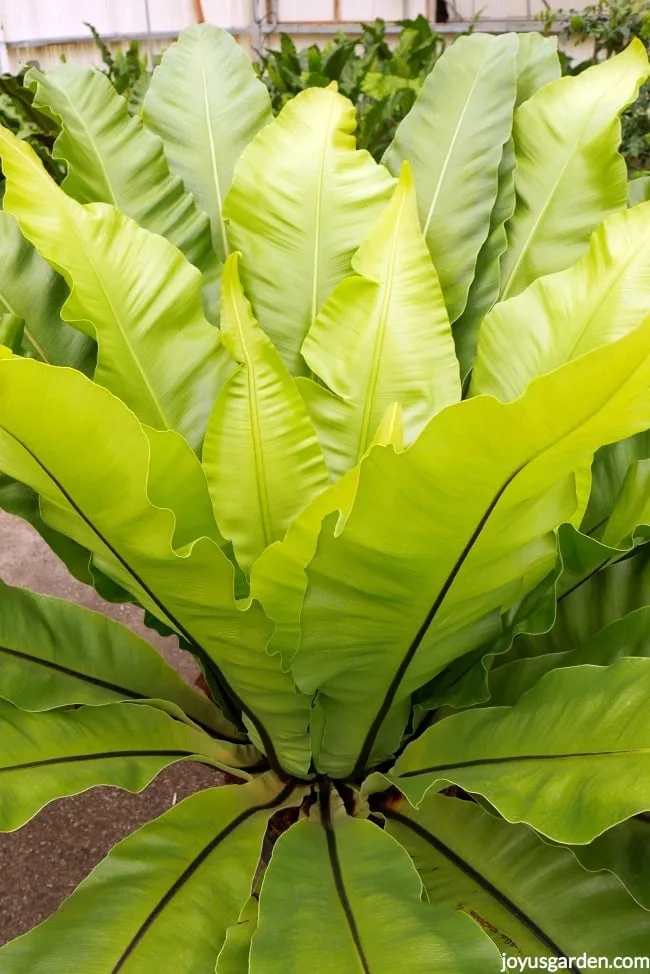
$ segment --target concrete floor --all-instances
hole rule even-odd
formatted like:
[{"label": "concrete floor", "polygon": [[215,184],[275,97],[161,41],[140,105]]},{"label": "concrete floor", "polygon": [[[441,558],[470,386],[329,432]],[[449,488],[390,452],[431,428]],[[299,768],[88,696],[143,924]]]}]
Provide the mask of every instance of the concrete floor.
[{"label": "concrete floor", "polygon": [[[200,789],[224,782],[224,775],[204,765],[185,763],[167,769],[139,796],[111,788],[94,788],[84,794],[52,803],[25,826],[13,833],[0,835],[0,944],[16,937],[47,917],[119,839],[172,806],[175,802]],[[199,670],[193,658],[176,646],[174,639],[163,639],[142,624],[142,613],[133,607],[103,603],[94,591],[76,581],[30,526],[0,511],[0,578],[10,584],[66,598],[106,613],[147,638],[188,681],[193,682]]]}]

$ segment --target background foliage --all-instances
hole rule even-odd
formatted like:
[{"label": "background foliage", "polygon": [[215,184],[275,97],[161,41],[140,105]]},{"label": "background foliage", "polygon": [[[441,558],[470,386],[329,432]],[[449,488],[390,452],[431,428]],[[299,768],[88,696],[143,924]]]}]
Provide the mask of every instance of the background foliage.
[{"label": "background foliage", "polygon": [[392,139],[397,126],[409,111],[422,87],[424,80],[445,48],[445,38],[432,27],[423,15],[399,21],[400,31],[395,45],[389,43],[385,21],[379,18],[370,24],[363,24],[361,38],[352,38],[341,32],[321,48],[315,44],[299,52],[289,34],[281,34],[281,49],[262,51],[256,66],[260,77],[266,83],[276,113],[297,93],[309,87],[325,87],[333,81],[338,83],[339,91],[357,106],[359,147],[368,149],[377,160]]},{"label": "background foliage", "polygon": [[[299,51],[289,34],[281,34],[281,48],[260,50],[255,68],[267,87],[275,114],[299,92],[311,87],[325,87],[335,80],[341,92],[357,106],[359,148],[365,148],[378,160],[392,139],[398,124],[408,114],[430,70],[445,49],[445,38],[422,16],[397,22],[401,30],[394,44],[390,43],[385,21],[378,17],[373,23],[363,24],[361,37],[350,37],[343,32],[321,47],[315,44]],[[597,61],[622,51],[635,35],[650,49],[650,12],[643,0],[616,0],[577,10],[549,11],[545,19],[545,28],[558,27],[582,44],[589,56],[582,59],[561,55],[564,74],[578,74]],[[63,169],[51,157],[52,144],[57,134],[57,124],[32,107],[33,94],[24,86],[24,70],[16,75],[0,75],[0,122],[31,143],[56,179],[64,177]],[[139,113],[150,79],[146,58],[142,58],[138,41],[131,41],[125,51],[112,52],[92,25],[88,24],[105,66],[104,71],[116,90],[126,98],[131,114]],[[624,114],[622,120],[622,151],[632,172],[650,170],[650,85],[644,85],[636,102]]]},{"label": "background foliage", "polygon": [[[578,74],[598,61],[610,57],[624,49],[634,36],[638,37],[650,51],[650,7],[645,0],[614,0],[614,2],[590,5],[583,10],[570,9],[549,12],[546,17],[546,27],[561,26],[565,35],[584,45],[586,55],[591,45],[591,53],[586,58],[571,58],[561,54],[565,74]],[[646,83],[641,89],[637,101],[622,115],[622,144],[621,149],[630,170],[650,170],[650,84]]]}]

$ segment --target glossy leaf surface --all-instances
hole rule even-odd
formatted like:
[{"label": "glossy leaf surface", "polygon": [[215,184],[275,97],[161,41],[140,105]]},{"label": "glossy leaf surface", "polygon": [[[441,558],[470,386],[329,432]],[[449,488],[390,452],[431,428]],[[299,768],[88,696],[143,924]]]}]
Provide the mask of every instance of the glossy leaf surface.
[{"label": "glossy leaf surface", "polygon": [[106,971],[148,974],[155,968],[166,969],[172,957],[174,965],[201,974],[212,974],[229,925],[235,922],[248,895],[268,818],[289,796],[279,788],[258,780],[250,785],[212,788],[191,796],[119,843],[53,916],[24,936],[0,950],[0,963],[7,974],[29,971],[38,974],[100,974]]},{"label": "glossy leaf surface", "polygon": [[546,845],[528,827],[504,822],[470,802],[430,794],[416,811],[404,803],[388,815],[388,831],[407,849],[418,869],[431,903],[459,908],[479,921],[503,953],[520,957],[577,957],[584,954],[612,959],[627,951],[643,956],[648,946],[648,916],[627,893],[618,879],[611,874],[586,872],[569,851]]},{"label": "glossy leaf surface", "polygon": [[624,659],[609,667],[576,666],[549,673],[512,707],[495,707],[469,711],[442,720],[405,749],[390,777],[412,802],[418,802],[430,788],[452,782],[469,791],[484,795],[508,821],[525,821],[544,834],[560,842],[587,843],[608,828],[649,807],[650,719],[650,659]]},{"label": "glossy leaf surface", "polygon": [[451,321],[455,321],[464,310],[478,255],[490,229],[490,216],[497,194],[497,177],[504,146],[511,134],[512,116],[516,95],[516,63],[518,44],[515,34],[493,37],[487,34],[474,34],[453,44],[436,63],[411,111],[400,125],[383,161],[396,176],[403,161],[408,160],[413,167],[421,225],[437,271]]},{"label": "glossy leaf surface", "polygon": [[272,117],[270,100],[264,85],[255,75],[248,56],[231,35],[209,24],[200,24],[185,30],[177,42],[170,46],[153,76],[144,102],[143,115],[146,126],[161,137],[172,170],[181,178],[201,209],[209,217],[214,249],[223,263],[229,252],[227,229],[223,211],[223,203],[232,179],[234,167],[242,151],[258,131],[270,122]]},{"label": "glossy leaf surface", "polygon": [[367,152],[355,149],[355,113],[352,104],[330,87],[308,89],[289,102],[272,124],[261,131],[242,155],[224,207],[232,246],[244,254],[241,267],[242,280],[256,318],[294,375],[307,373],[300,351],[304,339],[331,291],[350,272],[352,256],[371,230],[389,200],[394,183],[385,168],[376,164]]},{"label": "glossy leaf surface", "polygon": [[[457,972],[458,956],[463,957],[463,969],[470,974],[491,974],[499,969],[499,956],[482,932],[467,918],[421,902],[421,882],[406,852],[390,837],[369,822],[325,813],[320,821],[313,815],[297,824],[278,840],[262,884],[259,908],[259,926],[252,940],[250,974],[299,974],[326,956],[328,966],[342,974],[353,974],[402,966],[412,972]],[[313,876],[317,874],[320,881],[314,885]]]},{"label": "glossy leaf surface", "polygon": [[215,514],[223,534],[231,540],[240,565],[246,570],[265,548],[282,537],[291,521],[316,493],[328,485],[327,471],[316,433],[295,383],[277,352],[254,318],[239,279],[237,255],[233,254],[226,263],[223,275],[221,329],[224,346],[239,366],[218,397],[208,423],[203,451],[203,464],[208,477]]},{"label": "glossy leaf surface", "polygon": [[98,341],[99,351],[95,380],[120,396],[141,420],[158,429],[173,428],[184,434],[194,447],[200,445],[210,404],[231,367],[216,330],[203,316],[200,293],[200,275],[170,243],[144,230],[113,207],[99,203],[82,206],[58,188],[29,147],[5,131],[0,134],[0,152],[7,181],[4,207],[16,216],[23,232],[47,259],[63,273],[72,290],[61,315]]},{"label": "glossy leaf surface", "polygon": [[515,114],[513,134],[516,160],[515,188],[517,196],[516,211],[507,226],[508,247],[501,264],[501,294],[503,298],[514,296],[539,277],[568,267],[584,253],[591,233],[608,215],[625,207],[627,200],[627,176],[625,162],[619,153],[620,125],[615,116],[636,98],[639,87],[649,74],[648,59],[642,43],[635,38],[626,51],[573,77],[565,77],[545,86],[519,108]]},{"label": "glossy leaf surface", "polygon": [[338,477],[362,459],[390,405],[399,402],[406,442],[412,442],[428,420],[443,407],[460,399],[460,382],[451,331],[439,282],[420,229],[414,187],[410,169],[406,163],[393,199],[351,262],[355,276],[348,277],[335,288],[310,330],[301,351],[309,367],[329,388],[304,380],[300,385],[328,457],[331,472]]},{"label": "glossy leaf surface", "polygon": [[[334,533],[334,520],[326,523],[308,571],[309,584],[302,616],[303,637],[292,668],[298,684],[307,695],[319,689],[311,723],[314,751],[320,770],[343,776],[393,752],[404,727],[410,695],[455,659],[479,647],[491,630],[490,614],[516,602],[552,569],[556,558],[553,531],[575,511],[577,500],[570,472],[583,464],[598,445],[643,427],[649,420],[645,373],[650,367],[647,346],[648,325],[604,349],[599,349],[538,380],[519,401],[504,405],[486,397],[467,400],[440,413],[411,448],[398,456],[388,450],[373,450],[363,462],[353,510],[340,534]],[[569,402],[565,397],[566,383],[577,392]],[[351,714],[349,703],[352,693],[356,704]]]}]

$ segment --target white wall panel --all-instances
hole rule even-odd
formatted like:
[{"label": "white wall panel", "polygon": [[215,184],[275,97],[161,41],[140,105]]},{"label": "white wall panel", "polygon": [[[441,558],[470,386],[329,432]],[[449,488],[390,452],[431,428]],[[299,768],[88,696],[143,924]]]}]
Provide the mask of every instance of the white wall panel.
[{"label": "white wall panel", "polygon": [[398,20],[404,17],[414,17],[418,14],[426,12],[426,0],[375,0],[340,0],[340,16],[343,21],[370,21],[378,17],[391,21]]},{"label": "white wall panel", "polygon": [[[3,67],[15,69],[26,60],[38,60],[45,68],[58,63],[62,54],[89,64],[99,64],[99,57],[88,36],[84,21],[92,22],[103,35],[128,37],[146,32],[144,0],[0,0],[0,40],[4,37],[7,47],[2,49]],[[544,6],[543,0],[448,0],[452,19],[469,20],[481,10],[483,29],[489,29],[490,21],[511,21],[514,25],[532,19]],[[400,19],[404,15],[403,0],[337,0],[340,20],[351,23],[382,17],[388,20]],[[153,32],[176,32],[194,21],[192,0],[149,0]],[[286,23],[332,22],[335,0],[279,0],[279,18]],[[250,16],[250,0],[202,0],[206,19],[223,27],[247,28]],[[426,11],[426,0],[407,0],[407,17]],[[301,34],[295,38],[300,46],[310,41],[324,43],[326,35],[311,37]],[[164,49],[171,42],[167,39],[154,42],[154,51]],[[238,39],[247,50],[251,47],[246,34]],[[573,5],[580,8],[587,0],[573,0]],[[56,44],[64,38],[72,38],[72,43]],[[265,8],[265,0],[258,0],[260,12]],[[332,34],[337,24],[332,23]]]},{"label": "white wall panel", "polygon": [[280,22],[295,23],[299,22],[332,21],[334,14],[334,0],[279,0],[278,7],[279,18]]}]

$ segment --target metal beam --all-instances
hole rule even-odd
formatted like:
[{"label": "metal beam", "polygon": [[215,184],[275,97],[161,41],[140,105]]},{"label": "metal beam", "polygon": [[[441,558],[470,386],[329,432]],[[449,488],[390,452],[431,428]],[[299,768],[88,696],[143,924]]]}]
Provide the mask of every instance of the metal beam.
[{"label": "metal beam", "polygon": [[[534,31],[555,34],[561,33],[561,28],[553,27],[548,31],[539,20],[491,20],[484,18],[477,23],[470,21],[451,21],[447,23],[435,25],[437,31],[443,34],[453,34],[467,30],[471,27],[477,32],[493,33]],[[339,29],[353,36],[361,35],[362,31],[359,23],[348,22],[328,23],[286,23],[278,22],[269,33],[273,34],[281,32],[295,34],[334,35]],[[92,43],[92,38],[76,34],[49,38],[5,40],[4,43],[8,49],[23,48],[36,48],[72,44]],[[148,41],[149,35],[145,32],[103,34],[102,39],[107,43],[118,43],[133,40]],[[174,40],[178,38],[180,30],[152,31],[151,39],[155,41]],[[249,34],[249,26],[233,26],[222,29],[236,36]],[[387,34],[395,34],[400,32],[401,28],[395,24],[386,24]]]},{"label": "metal beam", "polygon": [[0,21],[0,73],[11,73],[11,66],[9,58],[8,47],[5,37],[4,24]]}]

